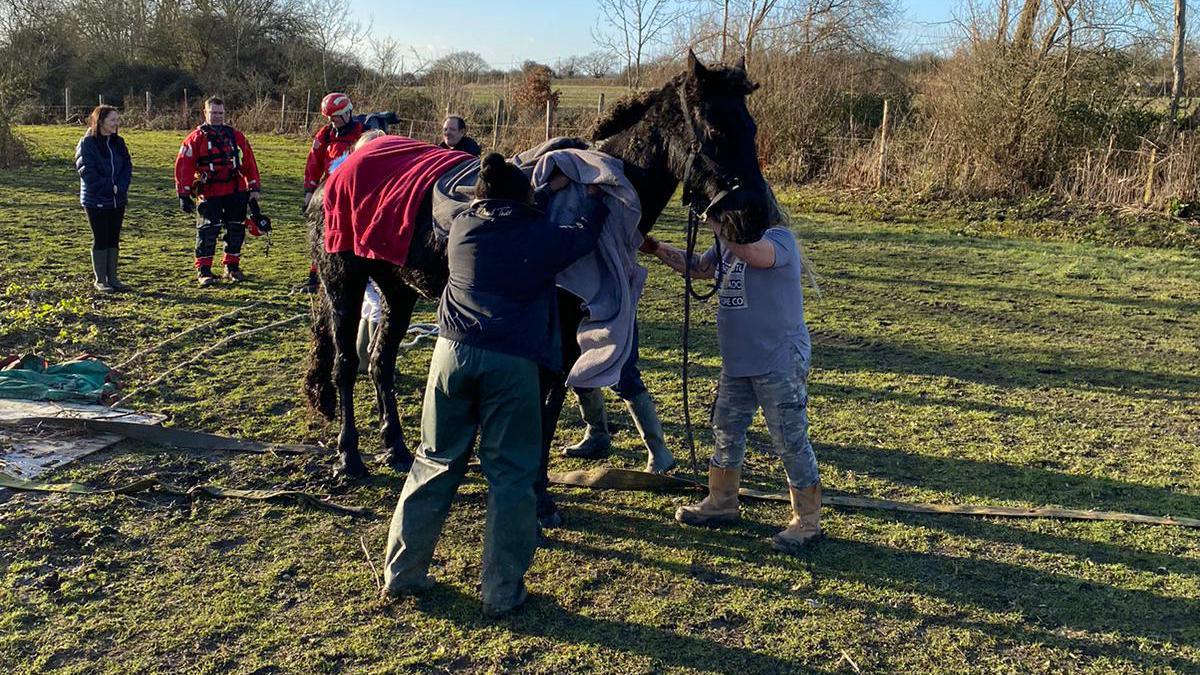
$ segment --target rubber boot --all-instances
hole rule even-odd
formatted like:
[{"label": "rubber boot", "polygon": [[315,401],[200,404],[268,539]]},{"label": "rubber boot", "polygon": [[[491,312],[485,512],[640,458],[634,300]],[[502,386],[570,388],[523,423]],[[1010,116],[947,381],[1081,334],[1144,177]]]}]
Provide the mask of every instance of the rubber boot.
[{"label": "rubber boot", "polygon": [[360,319],[357,337],[357,351],[359,359],[358,372],[359,374],[367,373],[369,369],[370,351],[370,346],[374,331],[374,325],[368,318],[364,317]]},{"label": "rubber boot", "polygon": [[772,538],[772,548],[785,553],[796,554],[825,535],[820,526],[821,486],[820,483],[806,488],[788,487],[793,514],[788,526]]},{"label": "rubber boot", "polygon": [[199,286],[204,287],[208,287],[216,284],[218,280],[213,274],[210,266],[202,266],[198,268],[198,276],[197,281]]},{"label": "rubber boot", "polygon": [[676,466],[676,462],[671,452],[666,446],[661,424],[658,418],[654,402],[648,391],[643,391],[627,402],[627,406],[633,418],[636,427],[648,451],[648,456],[645,471],[649,473],[660,474],[666,473]]},{"label": "rubber boot", "polygon": [[307,280],[301,287],[301,292],[307,294],[316,294],[319,283],[316,269],[314,265],[309,271]]},{"label": "rubber boot", "polygon": [[119,280],[117,272],[119,255],[119,247],[114,247],[107,250],[107,263],[108,283],[115,291],[127,291],[131,288],[124,284]]},{"label": "rubber boot", "polygon": [[738,492],[741,470],[722,469],[709,465],[709,494],[698,504],[679,507],[675,515],[677,521],[691,525],[712,525],[736,521],[740,514]]},{"label": "rubber boot", "polygon": [[563,454],[569,457],[589,459],[605,459],[611,452],[611,437],[608,431],[603,391],[599,389],[577,390],[580,413],[587,426],[584,437],[580,442],[565,449]]},{"label": "rubber boot", "polygon": [[108,250],[97,250],[93,249],[91,252],[91,258],[94,276],[94,288],[98,291],[104,293],[110,293],[115,290],[109,282],[108,271]]},{"label": "rubber boot", "polygon": [[235,283],[246,281],[247,277],[241,270],[239,264],[227,264],[225,271],[225,278]]}]

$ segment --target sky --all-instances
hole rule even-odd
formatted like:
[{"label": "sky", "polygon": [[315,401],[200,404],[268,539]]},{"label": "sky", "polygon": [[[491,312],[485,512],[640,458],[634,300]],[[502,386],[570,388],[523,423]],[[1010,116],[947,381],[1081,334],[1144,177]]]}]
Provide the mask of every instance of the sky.
[{"label": "sky", "polygon": [[[530,59],[551,64],[560,57],[590,52],[596,48],[591,34],[598,17],[596,0],[426,0],[422,1],[402,0],[389,4],[364,0],[347,0],[352,13],[364,26],[369,24],[376,36],[389,35],[406,47],[405,52],[412,58],[410,48],[426,59],[464,50],[479,52],[493,67],[505,69]],[[898,0],[903,16],[897,25],[896,45],[903,51],[919,51],[935,48],[946,32],[945,22],[951,19],[955,0]]]}]

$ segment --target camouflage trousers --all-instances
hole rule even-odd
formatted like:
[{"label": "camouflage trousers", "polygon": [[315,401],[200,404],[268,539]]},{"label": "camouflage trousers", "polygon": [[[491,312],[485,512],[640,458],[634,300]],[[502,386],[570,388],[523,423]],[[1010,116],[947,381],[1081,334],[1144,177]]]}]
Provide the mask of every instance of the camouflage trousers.
[{"label": "camouflage trousers", "polygon": [[715,438],[715,449],[709,464],[722,469],[740,469],[744,460],[747,431],[756,412],[761,409],[772,439],[772,452],[782,460],[789,485],[796,488],[805,488],[819,483],[820,479],[815,456],[808,434],[807,399],[807,383],[809,364],[797,349],[787,367],[760,376],[744,377],[731,377],[723,371],[720,377],[718,396],[713,407],[711,420]]}]

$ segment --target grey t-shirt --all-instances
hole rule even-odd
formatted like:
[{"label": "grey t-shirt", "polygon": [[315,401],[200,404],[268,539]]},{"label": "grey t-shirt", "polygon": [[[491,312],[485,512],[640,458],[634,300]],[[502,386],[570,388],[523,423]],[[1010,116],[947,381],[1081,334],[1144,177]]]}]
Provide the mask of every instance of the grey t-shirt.
[{"label": "grey t-shirt", "polygon": [[[719,346],[725,374],[734,377],[748,377],[761,375],[787,367],[794,349],[799,350],[806,363],[810,361],[811,347],[810,338],[803,314],[803,296],[801,284],[801,263],[797,242],[790,230],[783,228],[769,228],[762,237],[775,245],[775,263],[771,269],[756,269],[732,255],[728,249],[722,248],[723,279],[718,294],[717,322]],[[703,253],[702,262],[709,265],[716,262],[715,247]]]}]

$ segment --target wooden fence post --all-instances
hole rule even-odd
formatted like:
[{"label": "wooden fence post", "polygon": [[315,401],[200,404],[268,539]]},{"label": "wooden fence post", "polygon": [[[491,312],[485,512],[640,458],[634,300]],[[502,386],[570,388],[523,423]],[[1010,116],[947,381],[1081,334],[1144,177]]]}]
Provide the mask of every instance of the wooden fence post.
[{"label": "wooden fence post", "polygon": [[104,101],[103,94],[99,94],[98,97],[98,104],[100,105],[104,105]]},{"label": "wooden fence post", "polygon": [[415,120],[410,120],[408,132],[408,138],[414,138],[415,128]]},{"label": "wooden fence post", "polygon": [[1110,135],[1110,137],[1101,169],[1101,178],[1102,182],[1106,178],[1110,161],[1112,156],[1115,142],[1115,133]]},{"label": "wooden fence post", "polygon": [[500,118],[502,103],[502,98],[497,98],[494,111],[493,122],[493,128],[491,150],[495,150],[498,146]]},{"label": "wooden fence post", "polygon": [[71,105],[70,96],[70,88],[66,87],[64,90],[64,122],[69,122],[70,118],[70,109]]},{"label": "wooden fence post", "polygon": [[883,108],[883,114],[881,127],[879,156],[878,160],[877,189],[879,189],[883,186],[884,180],[886,156],[886,151],[888,136],[889,114],[889,101],[885,98]]},{"label": "wooden fence post", "polygon": [[145,109],[146,115],[147,121],[151,114],[151,100],[151,93],[147,90],[145,93]]},{"label": "wooden fence post", "polygon": [[188,126],[190,118],[190,111],[188,97],[188,91],[185,87],[183,90],[183,104],[184,126]]},{"label": "wooden fence post", "polygon": [[605,106],[605,92],[600,92],[598,96],[597,115],[598,117],[603,115]]},{"label": "wooden fence post", "polygon": [[306,103],[305,112],[304,125],[306,132],[310,127],[311,98],[311,89],[308,89],[306,96]]},{"label": "wooden fence post", "polygon": [[545,120],[545,140],[550,140],[551,136],[552,120],[553,108],[551,99],[547,99],[546,103]]},{"label": "wooden fence post", "polygon": [[1153,184],[1154,180],[1157,156],[1157,147],[1153,147],[1151,153],[1150,158],[1143,195],[1143,204],[1148,207],[1151,203],[1153,192]]},{"label": "wooden fence post", "polygon": [[286,105],[286,91],[281,96],[280,119],[278,133],[282,133],[284,130],[285,121]]}]

